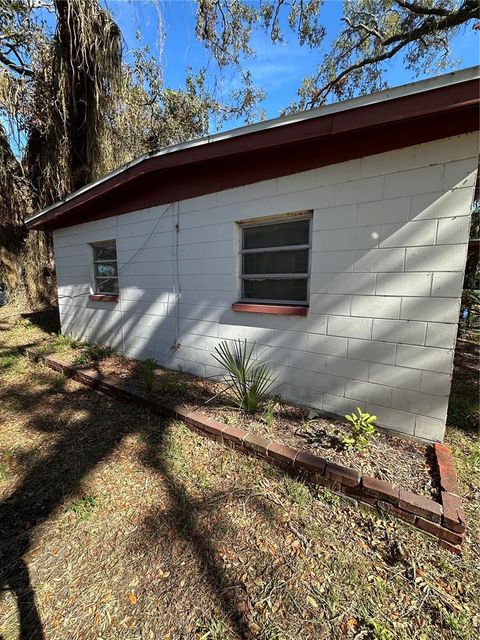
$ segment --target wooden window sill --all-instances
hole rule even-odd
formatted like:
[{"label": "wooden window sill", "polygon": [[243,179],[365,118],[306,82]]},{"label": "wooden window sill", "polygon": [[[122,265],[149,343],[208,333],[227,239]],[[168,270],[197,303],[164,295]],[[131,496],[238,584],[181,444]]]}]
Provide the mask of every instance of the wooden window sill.
[{"label": "wooden window sill", "polygon": [[112,302],[116,303],[119,299],[119,295],[109,294],[90,294],[89,296],[89,300],[91,301]]},{"label": "wooden window sill", "polygon": [[238,312],[271,314],[276,315],[287,315],[308,316],[308,306],[290,305],[277,305],[257,303],[247,303],[239,302],[232,304],[232,310]]}]

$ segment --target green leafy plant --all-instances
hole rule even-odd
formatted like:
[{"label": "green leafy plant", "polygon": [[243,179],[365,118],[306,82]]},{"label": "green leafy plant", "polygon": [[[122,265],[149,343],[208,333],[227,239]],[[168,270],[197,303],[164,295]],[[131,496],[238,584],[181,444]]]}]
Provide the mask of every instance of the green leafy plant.
[{"label": "green leafy plant", "polygon": [[80,349],[85,345],[79,340],[71,336],[58,334],[53,340],[52,345],[55,351],[61,351],[69,349]]},{"label": "green leafy plant", "polygon": [[94,343],[90,345],[83,345],[83,347],[79,354],[75,356],[72,362],[75,365],[86,365],[90,363],[100,361],[114,354],[115,352],[111,347],[98,343]]},{"label": "green leafy plant", "polygon": [[351,415],[346,415],[345,417],[352,425],[352,434],[341,438],[343,445],[348,449],[353,449],[360,450],[368,445],[370,439],[374,436],[376,429],[375,423],[377,419],[377,417],[361,410],[358,406],[357,409],[357,414],[353,412]]},{"label": "green leafy plant", "polygon": [[67,379],[65,375],[61,373],[58,373],[53,375],[51,380],[53,388],[59,389],[63,387]]},{"label": "green leafy plant", "polygon": [[112,348],[102,344],[94,343],[86,347],[85,352],[89,360],[96,362],[101,360],[109,356],[114,354],[114,350]]},{"label": "green leafy plant", "polygon": [[240,409],[247,412],[254,412],[266,401],[267,393],[275,379],[266,363],[259,363],[252,355],[256,343],[248,345],[247,340],[242,341],[238,339],[231,342],[223,341],[215,349],[217,355],[212,354],[216,361],[227,370],[226,381],[228,385],[228,389],[233,396]]},{"label": "green leafy plant", "polygon": [[70,509],[76,516],[78,520],[84,520],[90,517],[95,509],[98,505],[98,501],[97,497],[93,496],[84,496],[84,497],[76,499],[71,503]]},{"label": "green leafy plant", "polygon": [[155,378],[154,374],[156,367],[157,369],[158,363],[152,358],[148,358],[142,363],[141,370],[141,374],[143,382],[147,389],[152,390]]},{"label": "green leafy plant", "polygon": [[71,363],[74,365],[84,365],[88,364],[89,360],[87,354],[85,353],[80,353],[79,355],[75,356]]},{"label": "green leafy plant", "polygon": [[327,488],[325,488],[320,490],[318,494],[321,499],[327,504],[330,505],[335,506],[339,504],[341,500],[339,496],[331,491]]}]

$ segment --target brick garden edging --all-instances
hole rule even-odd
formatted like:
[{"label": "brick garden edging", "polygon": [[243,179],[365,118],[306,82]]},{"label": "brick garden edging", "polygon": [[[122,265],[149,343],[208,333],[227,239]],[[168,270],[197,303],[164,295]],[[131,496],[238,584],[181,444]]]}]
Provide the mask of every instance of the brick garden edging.
[{"label": "brick garden edging", "polygon": [[161,415],[180,418],[189,429],[243,453],[256,456],[291,473],[298,474],[312,482],[328,488],[355,501],[396,517],[438,539],[441,547],[461,555],[461,545],[466,531],[465,516],[461,502],[457,478],[450,451],[446,445],[434,444],[434,450],[440,481],[441,503],[429,498],[395,486],[382,480],[360,474],[353,469],[329,462],[325,459],[248,432],[243,429],[221,423],[185,406],[163,403],[151,394],[126,383],[120,383],[112,378],[101,374],[96,370],[72,366],[51,355],[40,355],[33,349],[28,347],[23,349],[28,357],[41,362],[81,383],[122,401],[128,401]]}]

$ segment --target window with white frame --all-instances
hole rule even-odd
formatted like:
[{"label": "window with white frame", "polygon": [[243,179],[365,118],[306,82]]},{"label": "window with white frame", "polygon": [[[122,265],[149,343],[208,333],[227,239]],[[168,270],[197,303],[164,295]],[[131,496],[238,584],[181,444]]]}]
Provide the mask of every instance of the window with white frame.
[{"label": "window with white frame", "polygon": [[266,222],[254,222],[241,225],[241,268],[240,272],[241,284],[241,299],[245,302],[308,305],[311,238],[311,212],[303,215],[287,216]]},{"label": "window with white frame", "polygon": [[96,242],[91,244],[93,254],[94,286],[94,293],[115,295],[118,294],[118,276],[117,259],[116,244],[115,240],[107,240],[109,241]]}]

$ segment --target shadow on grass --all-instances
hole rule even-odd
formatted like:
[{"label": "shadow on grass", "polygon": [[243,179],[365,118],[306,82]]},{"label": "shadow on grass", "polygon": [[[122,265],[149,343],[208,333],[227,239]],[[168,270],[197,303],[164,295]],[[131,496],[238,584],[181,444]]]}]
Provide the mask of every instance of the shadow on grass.
[{"label": "shadow on grass", "polygon": [[451,391],[449,401],[447,424],[454,426],[470,433],[480,433],[480,420],[479,397],[480,388],[478,366],[480,354],[479,334],[469,333],[464,333],[457,339]]},{"label": "shadow on grass", "polygon": [[[189,545],[216,600],[237,637],[250,638],[250,632],[236,601],[235,588],[217,557],[213,546],[199,524],[197,515],[201,507],[189,495],[185,487],[170,469],[162,454],[167,422],[155,421],[155,430],[144,421],[138,420],[139,410],[130,408],[84,387],[61,394],[58,384],[52,381],[50,387],[33,392],[23,385],[13,385],[2,393],[4,401],[24,399],[23,411],[29,410],[31,417],[27,428],[40,432],[52,434],[53,443],[48,456],[31,460],[31,464],[13,492],[0,503],[0,591],[11,591],[16,597],[19,620],[20,640],[43,640],[45,634],[36,604],[25,556],[35,544],[39,526],[53,516],[66,500],[74,496],[80,489],[83,478],[108,457],[128,434],[135,433],[140,434],[145,445],[143,463],[162,476],[171,501],[171,520],[178,536]],[[254,506],[270,520],[275,517],[268,504],[258,500]],[[77,407],[82,409],[82,419],[72,421],[68,418]],[[144,527],[147,532],[153,523],[150,516],[145,519]],[[220,493],[212,498],[223,499]]]},{"label": "shadow on grass", "polygon": [[58,307],[50,307],[50,308],[35,312],[21,313],[21,317],[28,320],[33,325],[49,333],[56,333],[60,332],[60,321]]}]

